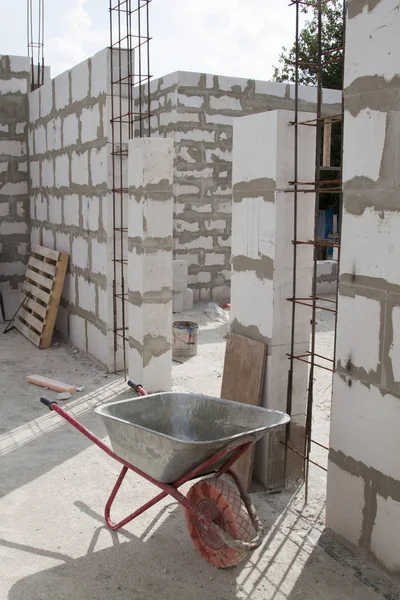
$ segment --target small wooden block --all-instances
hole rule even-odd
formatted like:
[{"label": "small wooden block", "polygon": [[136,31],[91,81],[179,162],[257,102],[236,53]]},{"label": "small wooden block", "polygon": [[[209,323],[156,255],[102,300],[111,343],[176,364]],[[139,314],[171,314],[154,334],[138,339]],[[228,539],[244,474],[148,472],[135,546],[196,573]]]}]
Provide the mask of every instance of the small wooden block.
[{"label": "small wooden block", "polygon": [[76,391],[76,387],[62,382],[45,377],[37,375],[32,375],[27,377],[27,382],[43,387],[56,391],[60,392],[64,392],[75,393]]},{"label": "small wooden block", "polygon": [[[221,393],[221,398],[255,406],[259,406],[261,404],[267,353],[267,347],[264,343],[236,334],[229,334],[227,341]],[[254,453],[254,445],[238,459],[232,468],[241,478],[247,489],[251,483]]]}]

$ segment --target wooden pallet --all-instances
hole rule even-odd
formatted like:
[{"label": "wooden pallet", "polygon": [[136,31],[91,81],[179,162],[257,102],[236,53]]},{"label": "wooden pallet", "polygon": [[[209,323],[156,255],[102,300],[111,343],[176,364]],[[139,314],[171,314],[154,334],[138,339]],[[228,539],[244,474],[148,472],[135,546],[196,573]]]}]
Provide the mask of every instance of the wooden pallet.
[{"label": "wooden pallet", "polygon": [[50,346],[66,272],[70,255],[33,244],[25,276],[24,288],[23,293],[26,298],[15,319],[15,325],[18,330],[37,346],[42,349]]}]

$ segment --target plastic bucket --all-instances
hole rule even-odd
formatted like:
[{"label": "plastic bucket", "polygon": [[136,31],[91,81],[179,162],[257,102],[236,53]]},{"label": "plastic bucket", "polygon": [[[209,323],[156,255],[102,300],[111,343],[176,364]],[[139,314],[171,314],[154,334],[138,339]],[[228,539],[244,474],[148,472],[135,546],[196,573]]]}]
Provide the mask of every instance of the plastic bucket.
[{"label": "plastic bucket", "polygon": [[197,338],[199,329],[199,325],[197,323],[189,321],[175,321],[173,324],[173,335],[172,358],[184,358],[194,356],[197,354]]}]

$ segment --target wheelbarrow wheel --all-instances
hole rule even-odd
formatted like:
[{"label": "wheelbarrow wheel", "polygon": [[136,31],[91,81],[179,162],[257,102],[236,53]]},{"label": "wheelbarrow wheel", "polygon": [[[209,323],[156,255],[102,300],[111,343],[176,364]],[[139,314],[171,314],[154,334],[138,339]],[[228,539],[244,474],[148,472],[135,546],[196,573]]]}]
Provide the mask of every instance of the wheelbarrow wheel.
[{"label": "wheelbarrow wheel", "polygon": [[[205,478],[195,483],[190,489],[187,495],[188,500],[201,512],[206,515],[234,539],[249,542],[254,534],[254,528],[237,486],[229,476],[223,474],[220,478],[213,477]],[[220,568],[232,567],[242,561],[248,552],[246,550],[234,548],[227,545],[216,532],[208,528],[187,509],[185,509],[186,524],[191,539],[195,547],[204,558],[213,565]]]}]

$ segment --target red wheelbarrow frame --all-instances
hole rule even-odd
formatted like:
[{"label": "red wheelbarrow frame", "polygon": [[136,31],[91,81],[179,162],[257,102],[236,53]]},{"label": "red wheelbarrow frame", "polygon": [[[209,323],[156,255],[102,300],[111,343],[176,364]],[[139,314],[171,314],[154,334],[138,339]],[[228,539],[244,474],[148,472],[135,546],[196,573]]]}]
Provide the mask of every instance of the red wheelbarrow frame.
[{"label": "red wheelbarrow frame", "polygon": [[[175,499],[196,517],[200,521],[217,533],[227,545],[240,547],[249,550],[253,550],[261,544],[263,531],[261,523],[257,516],[249,496],[237,475],[231,469],[232,465],[240,458],[252,444],[252,440],[238,446],[232,444],[221,450],[192,470],[175,483],[171,484],[160,482],[120,457],[100,439],[73,417],[64,410],[54,401],[41,397],[40,401],[63,418],[105,452],[109,456],[123,465],[122,469],[107,501],[104,515],[107,526],[112,530],[119,530],[134,519],[169,495]],[[213,473],[216,478],[227,472],[234,480],[248,511],[256,531],[256,537],[250,542],[243,542],[239,540],[234,540],[225,532],[194,506],[178,489],[182,485],[200,476],[203,471],[209,470],[212,465],[232,451],[235,451],[221,468]],[[111,508],[128,470],[132,471],[163,491],[160,493],[118,523],[112,521],[110,515]],[[129,381],[129,385],[141,396],[147,395],[142,386]]]}]

